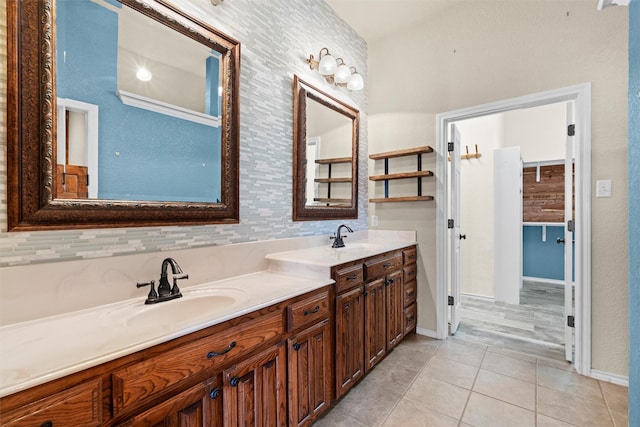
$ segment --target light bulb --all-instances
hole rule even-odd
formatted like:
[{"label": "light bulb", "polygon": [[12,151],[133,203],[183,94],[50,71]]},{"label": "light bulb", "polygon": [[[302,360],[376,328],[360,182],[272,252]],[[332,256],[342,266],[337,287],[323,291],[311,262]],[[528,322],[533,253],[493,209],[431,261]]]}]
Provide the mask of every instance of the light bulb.
[{"label": "light bulb", "polygon": [[136,73],[136,77],[140,80],[145,82],[151,80],[152,76],[152,73],[148,70],[144,68],[139,68]]},{"label": "light bulb", "polygon": [[344,84],[348,82],[351,78],[351,72],[348,66],[344,64],[342,64],[338,66],[334,76],[335,82],[338,84]]},{"label": "light bulb", "polygon": [[336,71],[337,67],[337,63],[333,56],[329,54],[325,54],[321,59],[319,63],[318,70],[322,75],[333,75]]},{"label": "light bulb", "polygon": [[356,72],[354,72],[351,76],[351,78],[347,84],[347,88],[350,90],[355,91],[363,89],[364,85],[363,77]]}]

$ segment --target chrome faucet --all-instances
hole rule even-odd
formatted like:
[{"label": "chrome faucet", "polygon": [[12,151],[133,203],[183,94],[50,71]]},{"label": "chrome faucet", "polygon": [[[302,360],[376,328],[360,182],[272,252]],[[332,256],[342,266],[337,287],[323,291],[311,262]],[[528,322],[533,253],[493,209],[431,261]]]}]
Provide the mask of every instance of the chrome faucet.
[{"label": "chrome faucet", "polygon": [[[177,262],[172,258],[167,258],[163,260],[161,268],[161,274],[157,292],[154,287],[155,283],[153,280],[148,283],[137,283],[137,287],[150,286],[151,289],[145,302],[145,304],[152,304],[182,297],[182,294],[177,284],[177,281],[183,279],[188,279],[188,274],[184,274]],[[173,287],[169,284],[167,268],[170,264],[171,268],[173,283]]]},{"label": "chrome faucet", "polygon": [[343,239],[347,237],[346,235],[341,235],[341,230],[342,228],[346,228],[348,232],[352,233],[353,231],[350,227],[344,224],[343,224],[338,227],[336,234],[329,238],[334,239],[333,245],[332,243],[332,248],[341,248],[345,246]]}]

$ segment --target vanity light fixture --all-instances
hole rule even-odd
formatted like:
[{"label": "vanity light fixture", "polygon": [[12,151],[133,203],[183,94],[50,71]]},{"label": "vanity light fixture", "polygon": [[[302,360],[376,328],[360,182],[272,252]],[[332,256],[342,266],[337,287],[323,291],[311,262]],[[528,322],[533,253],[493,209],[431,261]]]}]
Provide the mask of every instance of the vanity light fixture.
[{"label": "vanity light fixture", "polygon": [[138,69],[136,73],[136,77],[140,80],[146,82],[152,79],[152,73],[148,70],[145,68],[143,68],[142,67]]},{"label": "vanity light fixture", "polygon": [[312,70],[316,70],[322,74],[329,83],[339,86],[345,86],[352,91],[357,91],[363,89],[364,85],[364,81],[361,75],[357,72],[356,68],[347,66],[342,58],[335,59],[330,53],[327,47],[320,49],[317,61],[312,53],[306,61]]}]

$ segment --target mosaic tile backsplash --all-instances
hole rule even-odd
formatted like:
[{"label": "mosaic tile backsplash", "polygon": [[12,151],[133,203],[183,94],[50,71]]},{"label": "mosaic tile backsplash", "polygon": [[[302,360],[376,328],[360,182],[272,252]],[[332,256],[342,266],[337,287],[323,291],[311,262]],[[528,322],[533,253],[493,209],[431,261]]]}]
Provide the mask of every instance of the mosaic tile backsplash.
[{"label": "mosaic tile backsplash", "polygon": [[[183,226],[7,233],[7,209],[6,158],[7,136],[6,114],[2,114],[0,125],[0,147],[2,151],[0,162],[0,267],[181,249],[195,247],[313,235],[331,234],[342,221],[292,222],[292,157],[293,123],[292,81],[295,74],[359,109],[361,117],[359,176],[359,219],[346,222],[354,229],[367,229],[367,91],[353,92],[329,86],[315,71],[311,71],[304,60],[311,52],[315,57],[323,46],[357,67],[359,73],[367,79],[367,47],[365,41],[343,22],[323,0],[230,0],[213,7],[210,0],[173,0],[191,15],[212,25],[241,42],[240,175],[240,225]],[[0,103],[4,113],[7,107],[6,0],[0,0],[0,52],[2,68],[0,72]]]}]

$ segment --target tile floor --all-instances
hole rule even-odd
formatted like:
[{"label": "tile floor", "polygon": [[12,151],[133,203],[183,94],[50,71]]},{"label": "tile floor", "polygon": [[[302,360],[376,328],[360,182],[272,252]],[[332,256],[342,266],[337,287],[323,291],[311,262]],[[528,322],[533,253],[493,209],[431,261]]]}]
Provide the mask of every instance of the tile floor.
[{"label": "tile floor", "polygon": [[627,426],[627,388],[575,374],[569,364],[542,356],[536,356],[470,341],[459,337],[452,337],[445,342],[411,334],[321,419],[317,421],[316,426],[396,426],[401,427],[424,426],[477,426],[506,427],[535,426]]}]

